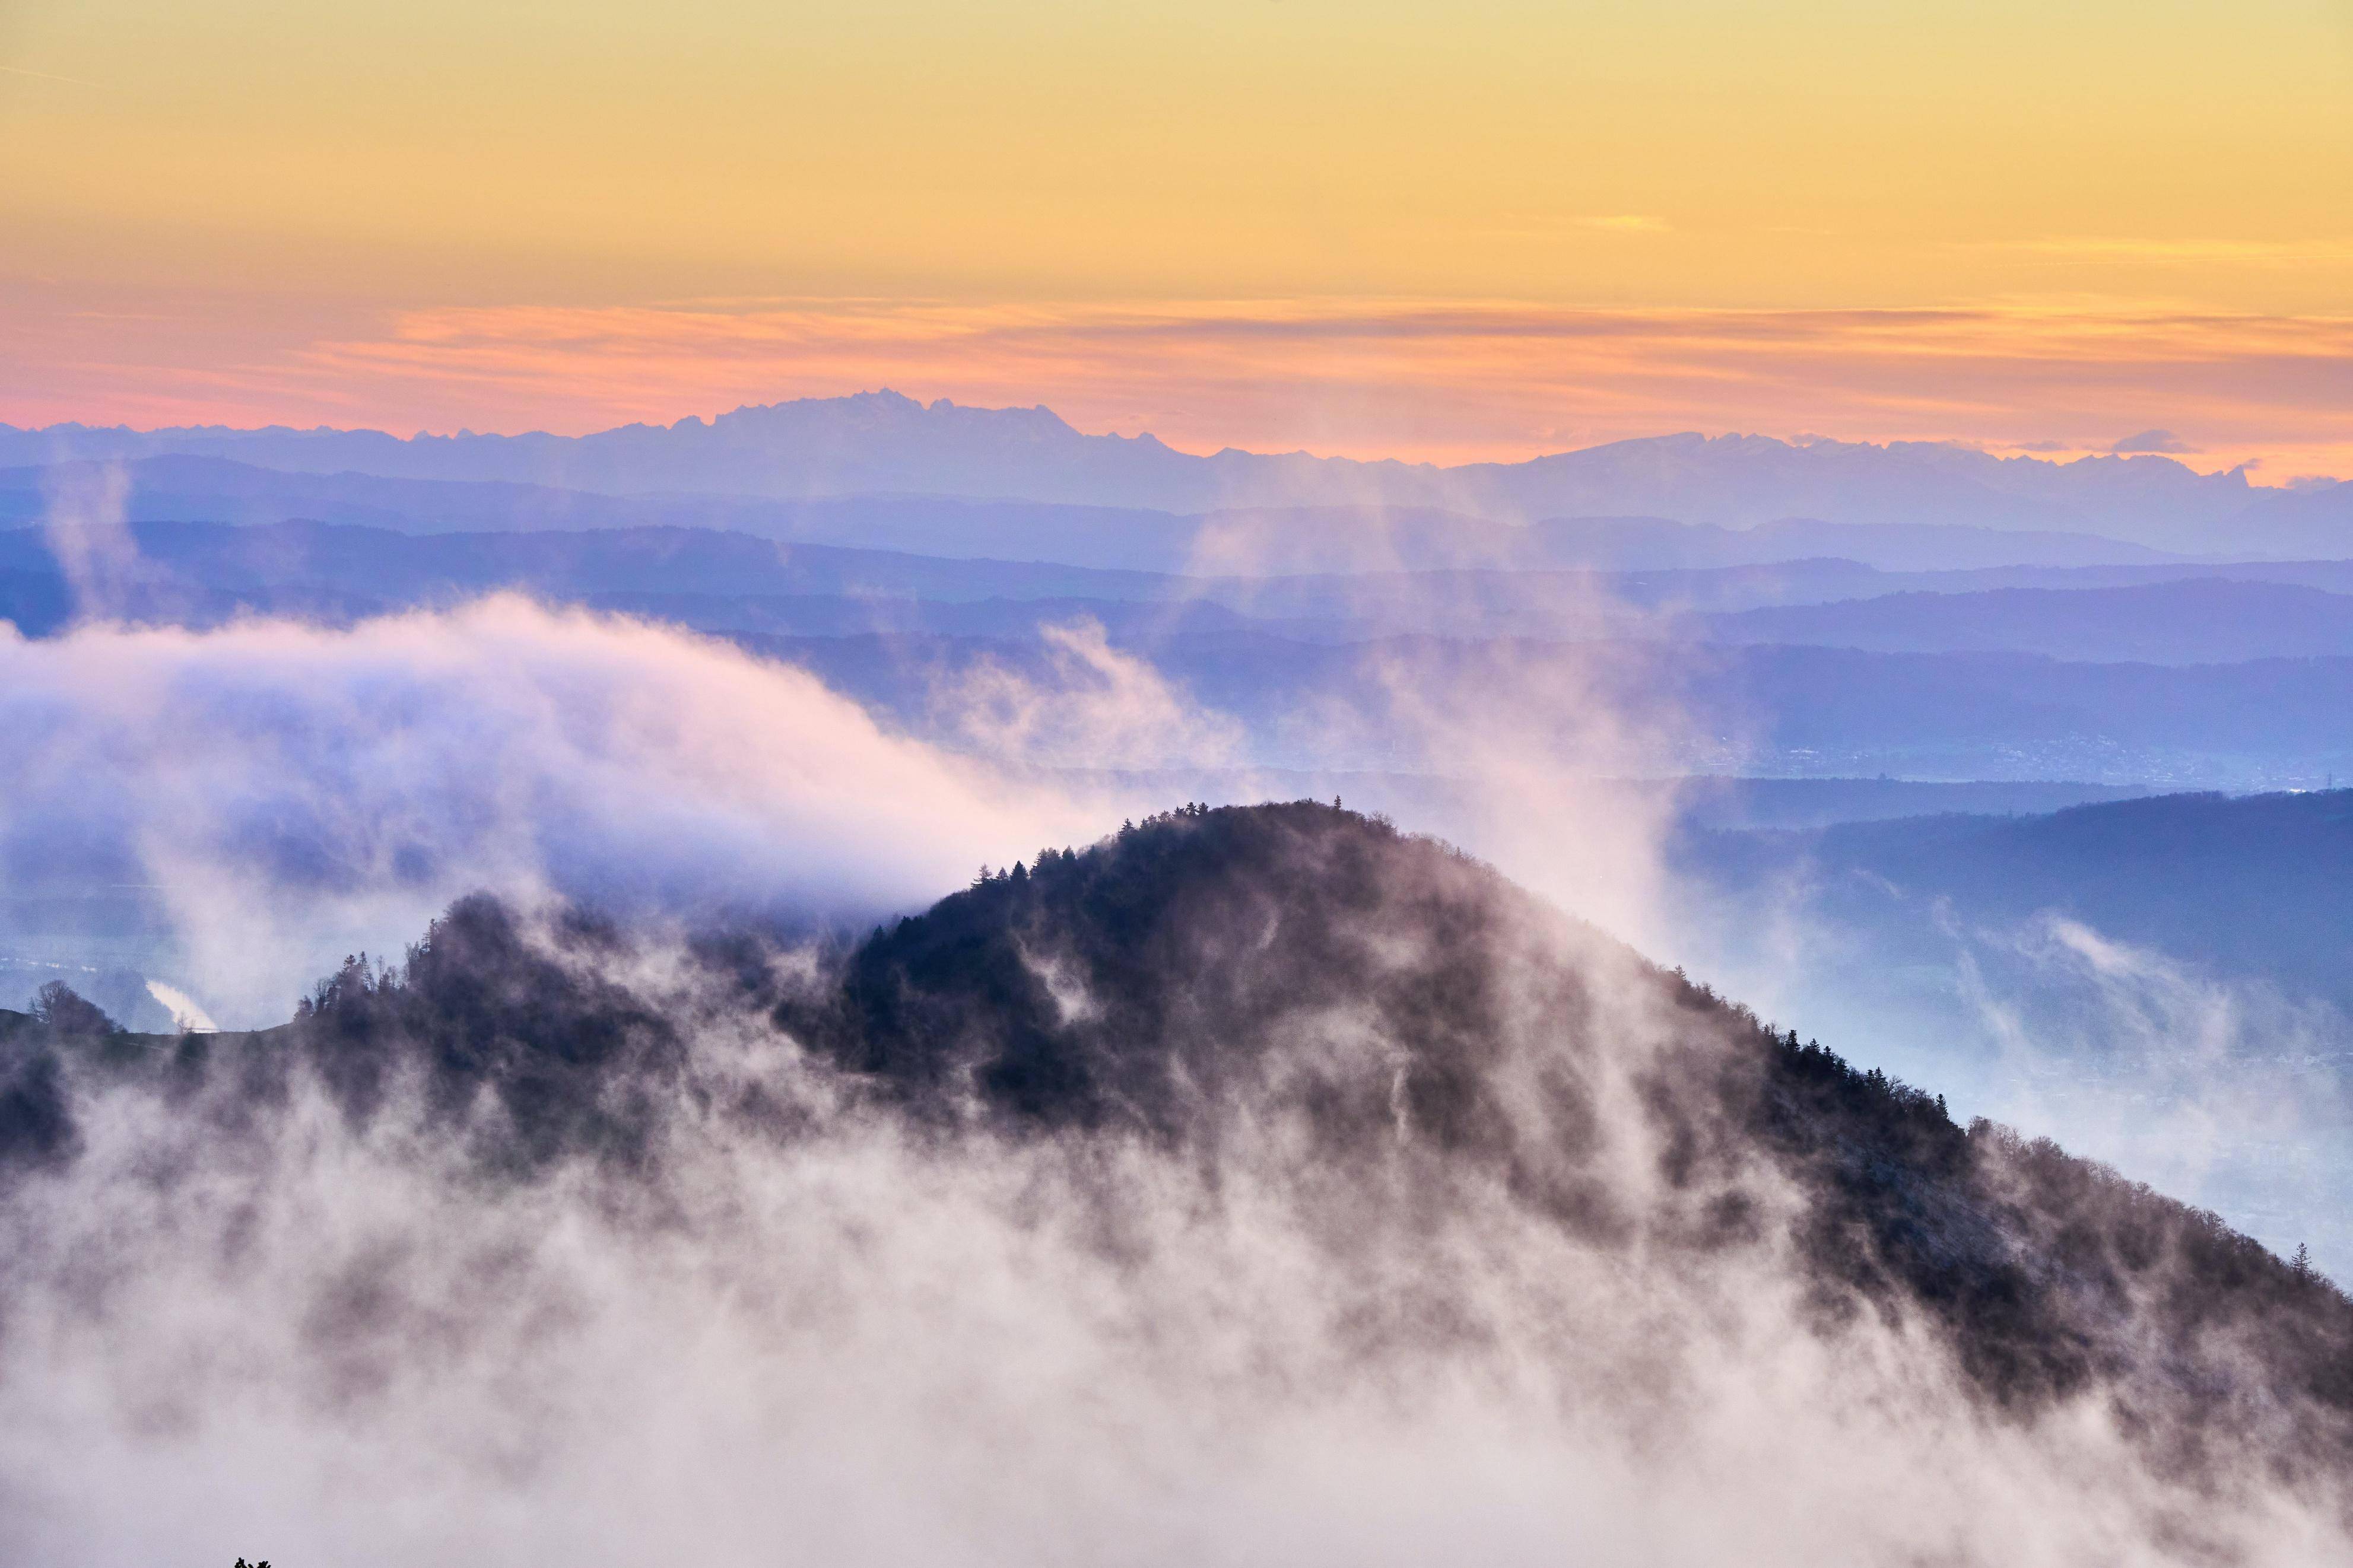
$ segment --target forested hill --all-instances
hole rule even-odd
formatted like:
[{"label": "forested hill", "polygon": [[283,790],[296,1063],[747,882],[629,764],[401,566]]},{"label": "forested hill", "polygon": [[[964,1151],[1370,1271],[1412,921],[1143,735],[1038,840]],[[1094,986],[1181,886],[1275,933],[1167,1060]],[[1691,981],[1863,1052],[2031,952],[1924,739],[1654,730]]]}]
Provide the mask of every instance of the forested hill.
[{"label": "forested hill", "polygon": [[[99,1096],[149,1094],[234,1132],[315,1091],[354,1130],[396,1123],[496,1181],[535,1182],[564,1167],[654,1184],[681,1138],[744,1135],[781,1161],[844,1117],[896,1120],[917,1141],[1064,1145],[1075,1160],[1177,1159],[1310,1213],[1336,1257],[1370,1224],[1438,1226],[1499,1201],[1612,1267],[1704,1279],[1764,1269],[1793,1282],[1820,1336],[1907,1323],[1950,1356],[1963,1397],[2010,1421],[2085,1398],[2103,1404],[2168,1477],[2200,1477],[2254,1455],[2281,1476],[2341,1477],[2353,1456],[2353,1307],[2330,1285],[2200,1213],[1999,1127],[1954,1125],[1937,1097],[1860,1070],[1535,902],[1476,861],[1328,804],[1170,812],[1083,850],[1048,849],[834,954],[790,958],[751,933],[709,938],[658,963],[640,938],[586,918],[529,919],[481,899],[455,907],[396,970],[355,958],[276,1031],[172,1039],[0,1017],[0,1152],[17,1183],[70,1168]],[[1413,1212],[1368,1212],[1384,1192]]]},{"label": "forested hill", "polygon": [[[1343,810],[1300,805],[1176,812],[1081,855],[1056,851],[993,876],[867,942],[849,959],[838,987],[779,1010],[793,1032],[917,1102],[1044,1123],[1136,1126],[1180,1141],[1290,1100],[1324,1158],[1344,1162],[1407,1136],[1484,1170],[1599,1242],[1668,1238],[1701,1268],[1712,1252],[1756,1243],[1764,1210],[1750,1184],[1759,1160],[1792,1178],[1808,1196],[1795,1230],[1825,1310],[1918,1311],[1942,1328],[1984,1390],[2000,1400],[2047,1398],[2132,1366],[2140,1333],[2198,1359],[2229,1343],[2280,1353],[2333,1446],[2353,1441],[2353,1316],[2343,1299],[2219,1223],[2096,1167],[1985,1123],[1956,1127],[1939,1098],[1865,1071],[1542,910],[1480,865]],[[1605,1085],[1630,1072],[1663,1183],[1651,1213],[1632,1212],[1595,1170],[1632,1129],[1609,1126]],[[1658,1031],[1636,1048],[1624,1035],[1631,1012]],[[2262,1325],[2273,1311],[2298,1326],[2275,1342]]]}]

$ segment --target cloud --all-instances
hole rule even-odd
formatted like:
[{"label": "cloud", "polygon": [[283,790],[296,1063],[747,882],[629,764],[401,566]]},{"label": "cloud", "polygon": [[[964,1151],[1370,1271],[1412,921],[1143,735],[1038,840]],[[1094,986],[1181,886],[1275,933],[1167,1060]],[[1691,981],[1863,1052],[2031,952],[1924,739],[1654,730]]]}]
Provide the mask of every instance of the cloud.
[{"label": "cloud", "polygon": [[199,1032],[215,1032],[219,1026],[202,1007],[180,990],[162,981],[150,979],[145,982],[145,988],[153,999],[169,1012],[175,1026],[184,1031]]},{"label": "cloud", "polygon": [[139,552],[125,523],[125,504],[131,486],[127,470],[119,464],[57,466],[42,473],[47,494],[43,522],[47,544],[73,593],[78,611],[101,617],[119,608],[140,567]]},{"label": "cloud", "polygon": [[[334,630],[259,621],[201,634],[91,626],[40,644],[1,634],[0,870],[13,889],[102,868],[153,887],[187,969],[258,1022],[350,948],[392,949],[459,890],[580,896],[645,917],[658,934],[595,971],[683,1021],[675,1131],[646,1169],[566,1168],[538,1185],[485,1182],[408,1091],[359,1127],[300,1075],[274,1100],[235,1073],[106,1097],[69,1174],[8,1192],[0,1556],[158,1562],[217,1543],[284,1561],[737,1562],[776,1547],[830,1563],[1429,1563],[1937,1561],[1960,1564],[2155,1559],[2168,1542],[2327,1562],[2337,1531],[2313,1503],[2232,1473],[2189,1522],[2101,1399],[2031,1421],[1988,1416],[1920,1326],[1868,1310],[1827,1340],[1782,1247],[1598,1246],[1558,1222],[1565,1189],[1432,1160],[1402,1135],[1329,1159],[1327,1103],[1298,1125],[1245,1100],[1195,1149],[1110,1134],[1047,1144],[908,1126],[765,1023],[712,1005],[659,929],[682,913],[778,903],[864,913],[961,884],[974,865],[1093,836],[1100,812],[994,767],[1217,746],[1225,727],[1085,625],[1057,633],[1045,664],[945,691],[933,721],[964,752],[896,735],[807,675],[677,631],[501,599]],[[1623,1213],[1663,1198],[1670,1163],[1638,1110],[1702,1023],[1630,983],[1632,957],[1536,921],[1476,973],[1507,1022],[1497,1079],[1513,1114],[1550,1133],[1544,1095],[1590,1069],[1609,1113],[1569,1136]],[[1525,708],[1394,671],[1406,731],[1482,777],[1571,894],[1627,876],[1664,800],[1603,811],[1563,771],[1620,771],[1672,717],[1615,718],[1611,671],[1569,662],[1544,668]],[[1302,1078],[1383,1067],[1397,1028],[1348,991],[1268,1045]],[[1179,952],[1250,953],[1273,936],[1213,904]],[[1341,927],[1382,965],[1414,973],[1416,938],[1346,908]],[[1567,939],[1579,966],[1569,998],[1525,984],[1529,958]],[[2061,931],[2064,961],[2120,984],[2133,955]],[[1451,910],[1418,884],[1366,907]],[[751,1104],[791,1135],[753,1135],[732,1113]],[[1235,994],[1294,998],[1274,972]]]},{"label": "cloud", "polygon": [[1961,992],[1999,1053],[1989,1114],[2051,1131],[2077,1152],[2112,1163],[2174,1195],[2219,1209],[2284,1255],[2307,1240],[2327,1269],[2353,1270],[2353,1229],[2323,1194],[2344,1191],[2353,1177],[2353,1079],[2346,1072],[2353,1026],[2332,1005],[2293,997],[2263,981],[2215,979],[2153,948],[2117,940],[2075,919],[2047,911],[2011,928],[1968,932],[1959,967]]},{"label": "cloud", "polygon": [[2294,242],[2217,239],[2164,239],[2122,237],[2061,237],[2016,241],[1975,242],[1968,248],[2009,251],[2085,261],[2172,265],[2227,264],[2232,266],[2287,268],[2339,266],[2353,259],[2353,240],[2326,239]]},{"label": "cloud", "polygon": [[1735,892],[1699,875],[1679,890],[1680,952],[1698,972],[1722,976],[1736,994],[1873,1065],[1948,1093],[1957,1115],[1985,1115],[2105,1163],[2171,1196],[2217,1213],[2285,1257],[2303,1242],[2336,1278],[2353,1277],[2353,1231],[2337,1199],[2353,1183],[2353,1023],[2331,1004],[2257,978],[2229,978],[2052,910],[2014,918],[1964,915],[1934,891],[1847,872],[1876,889],[1867,905],[1826,905],[1823,865],[1800,858]]},{"label": "cloud", "polygon": [[1112,647],[1100,623],[1084,620],[1040,628],[1043,669],[1018,670],[989,656],[941,680],[932,693],[930,721],[934,732],[986,755],[1032,766],[1092,769],[1211,768],[1230,763],[1241,751],[1241,728],[1222,715],[1208,712],[1145,659]]},{"label": "cloud", "polygon": [[990,405],[1049,405],[1083,429],[1153,433],[1188,451],[1233,447],[1448,461],[1520,458],[1558,447],[1560,428],[1588,443],[1693,428],[1812,431],[1843,439],[1956,439],[2012,450],[2023,439],[2094,452],[2146,420],[2194,430],[2218,462],[2266,455],[2295,470],[2353,472],[2353,446],[2340,415],[2353,396],[2353,318],[2063,305],[1861,310],[1597,309],[1515,300],[1265,299],[1018,304],[914,300],[782,298],[598,306],[507,305],[417,310],[385,321],[328,321],[274,327],[280,345],[224,381],[216,340],[191,338],[182,370],[144,359],[115,380],[82,381],[95,352],[70,340],[0,349],[0,384],[45,390],[0,397],[0,416],[23,422],[120,414],[140,420],[372,424],[392,428],[580,431],[877,386]]},{"label": "cloud", "polygon": [[2193,453],[2199,449],[2179,438],[2171,431],[2151,428],[2115,442],[2108,450],[2116,455],[2145,454],[2164,454],[2174,455]]},{"label": "cloud", "polygon": [[[980,858],[1006,863],[1048,842],[1087,841],[1118,816],[891,731],[807,674],[678,630],[496,598],[451,611],[370,621],[343,632],[257,621],[205,633],[92,626],[39,642],[0,630],[0,878],[21,895],[124,885],[145,889],[120,927],[155,945],[153,968],[211,1015],[244,1025],[281,1018],[301,988],[350,951],[396,951],[457,895],[484,887],[526,900],[553,893],[684,917],[724,909],[858,916],[921,903],[965,880]],[[1094,691],[1096,722],[1117,717],[1118,692]]]},{"label": "cloud", "polygon": [[0,64],[0,72],[25,79],[47,81],[87,88],[96,88],[100,85],[80,79]]}]

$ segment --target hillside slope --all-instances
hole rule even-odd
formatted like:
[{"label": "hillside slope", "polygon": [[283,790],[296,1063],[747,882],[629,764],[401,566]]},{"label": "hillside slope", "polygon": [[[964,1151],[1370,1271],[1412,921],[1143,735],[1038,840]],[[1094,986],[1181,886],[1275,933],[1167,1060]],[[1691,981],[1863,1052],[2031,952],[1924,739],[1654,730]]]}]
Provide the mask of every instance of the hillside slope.
[{"label": "hillside slope", "polygon": [[[2353,1303],[2206,1215],[1994,1126],[1956,1127],[1936,1097],[1858,1070],[1527,899],[1476,862],[1333,806],[1303,804],[1168,813],[1083,852],[1047,851],[831,957],[786,963],[751,934],[705,940],[678,964],[658,964],[627,934],[576,915],[537,922],[480,900],[454,908],[396,973],[355,958],[281,1028],[247,1037],[62,1036],[16,1014],[0,1017],[0,1160],[19,1188],[69,1173],[108,1118],[103,1096],[157,1094],[237,1142],[315,1084],[357,1136],[377,1127],[460,1151],[477,1180],[539,1184],[575,1166],[647,1183],[719,1128],[784,1161],[841,1117],[884,1118],[927,1138],[1132,1151],[1266,1185],[1302,1215],[1338,1267],[1393,1226],[1433,1238],[1495,1203],[1599,1268],[1694,1282],[1785,1278],[1809,1332],[1834,1347],[1899,1329],[1914,1353],[1949,1358],[1961,1402],[2027,1426],[2067,1410],[2106,1410],[2151,1473],[2194,1490],[2223,1485],[2245,1465],[2325,1492],[2353,1456]],[[1477,1304],[1439,1294],[1378,1334],[1479,1336]]]}]

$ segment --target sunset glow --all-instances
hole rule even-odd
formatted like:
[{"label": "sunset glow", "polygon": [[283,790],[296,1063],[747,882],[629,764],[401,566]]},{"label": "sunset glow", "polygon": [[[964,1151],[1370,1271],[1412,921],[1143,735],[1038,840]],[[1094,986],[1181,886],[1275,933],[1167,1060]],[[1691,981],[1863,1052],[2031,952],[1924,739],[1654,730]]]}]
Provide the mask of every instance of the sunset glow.
[{"label": "sunset glow", "polygon": [[918,397],[1050,405],[1086,429],[1153,430],[1181,447],[1290,447],[1459,461],[1696,426],[2091,452],[2162,428],[2201,467],[2254,461],[2263,479],[2353,470],[2343,421],[2353,256],[2353,8],[2290,0],[2238,7],[1763,7],[1700,0],[1667,6],[1477,5],[1471,14],[1291,0],[1185,5],[671,7],[100,4],[0,13],[0,420],[582,429],[889,384]]}]

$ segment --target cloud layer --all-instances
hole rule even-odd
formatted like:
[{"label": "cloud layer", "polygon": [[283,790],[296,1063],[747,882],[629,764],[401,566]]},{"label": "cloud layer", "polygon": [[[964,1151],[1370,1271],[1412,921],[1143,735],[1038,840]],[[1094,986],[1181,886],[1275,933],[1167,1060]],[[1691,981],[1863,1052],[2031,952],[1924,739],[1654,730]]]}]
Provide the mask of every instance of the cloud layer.
[{"label": "cloud layer", "polygon": [[[2263,1405],[2266,1317],[2221,1312],[2175,1359],[2129,1343],[2086,1384],[2009,1381],[1958,1354],[1934,1310],[1903,1291],[1840,1283],[1855,1237],[1809,1243],[1814,1184],[1746,1133],[1746,1025],[1455,858],[1309,806],[1291,859],[1159,831],[1133,866],[1189,864],[1124,934],[1091,892],[1085,926],[1025,919],[1003,931],[1038,971],[1103,977],[1070,942],[1106,944],[1150,1023],[1103,1038],[1138,1117],[997,1118],[952,1073],[933,1116],[923,1066],[846,1074],[821,1040],[673,948],[524,929],[520,948],[441,940],[449,990],[410,973],[411,1012],[370,1033],[365,995],[332,1004],[310,1041],[227,1042],[141,1069],[75,1054],[75,1156],[3,1173],[0,1546],[12,1560],[156,1561],[214,1549],[365,1566],[483,1555],[520,1564],[804,1559],[845,1564],[1517,1563],[2082,1564],[2327,1562],[2343,1550],[2343,1498],[2304,1396]],[[928,1012],[927,1062],[951,1066],[1018,993],[1000,971],[929,989],[896,970]],[[615,1051],[482,1049],[481,978],[499,1027],[572,1016],[634,1019]],[[1982,1258],[1986,1244],[1929,1189],[1901,1227]],[[2186,1264],[2157,1246],[2134,1267],[2154,1325]],[[1971,1156],[2023,1183],[2033,1156],[1994,1137]],[[349,1094],[350,1040],[384,1071],[377,1093]],[[2132,1305],[2100,1298],[2086,1306],[2105,1348]],[[521,1167],[506,1159],[537,1124],[565,1134]],[[2093,1235],[2116,1221],[2089,1193],[2078,1215]],[[1017,895],[1000,881],[948,923]]]},{"label": "cloud layer", "polygon": [[2216,466],[2260,458],[2266,475],[2353,471],[2340,412],[2353,398],[2353,321],[2344,317],[2242,314],[2124,304],[1814,310],[1587,309],[1512,300],[1301,299],[1030,304],[808,298],[599,306],[473,305],[311,322],[222,376],[212,328],[193,324],[159,342],[144,319],[120,328],[138,339],[103,344],[111,317],[78,315],[0,353],[19,395],[0,398],[0,418],[28,425],[67,419],[554,430],[570,433],[880,386],[986,405],[1049,405],[1084,430],[1151,431],[1188,451],[1234,447],[1449,462],[1503,459],[1694,427],[1873,439],[1957,439],[2004,448],[2107,453],[2119,432],[2159,427]]},{"label": "cloud layer", "polygon": [[[20,895],[17,921],[66,919],[34,893],[84,894],[93,883],[135,895],[135,926],[161,947],[159,969],[223,1022],[277,1020],[306,984],[350,951],[396,948],[457,895],[484,888],[525,900],[560,892],[618,910],[690,917],[725,910],[852,918],[924,901],[968,879],[979,858],[1003,864],[1048,842],[1086,841],[1105,818],[1034,784],[1005,785],[986,763],[893,735],[807,674],[677,631],[495,599],[457,610],[373,621],[345,632],[254,621],[208,634],[90,626],[55,640],[28,641],[0,626],[0,875]],[[1123,723],[1122,689],[1095,691],[1087,721]],[[1039,700],[1007,687],[997,697],[1035,715]]]}]

